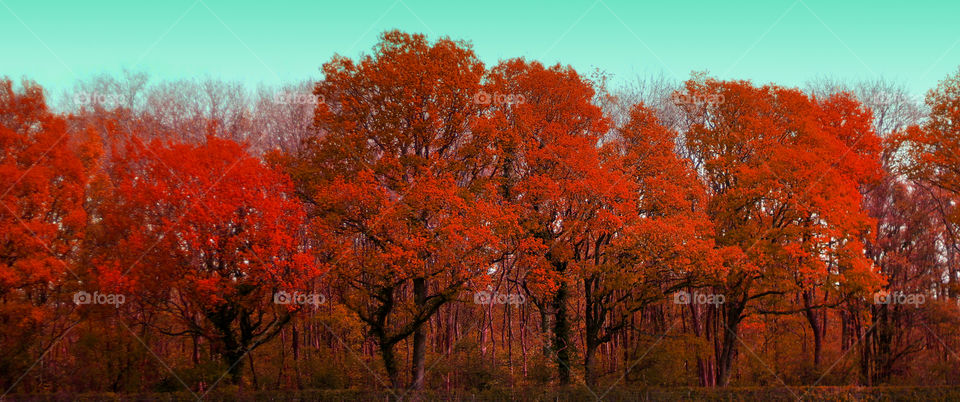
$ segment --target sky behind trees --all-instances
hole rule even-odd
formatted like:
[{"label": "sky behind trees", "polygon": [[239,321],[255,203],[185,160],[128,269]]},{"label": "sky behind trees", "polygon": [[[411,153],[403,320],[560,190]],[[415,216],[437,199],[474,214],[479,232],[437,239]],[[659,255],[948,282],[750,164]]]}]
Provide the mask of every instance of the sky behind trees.
[{"label": "sky behind trees", "polygon": [[538,1],[437,2],[414,0],[327,2],[296,1],[283,4],[210,0],[147,2],[108,1],[47,3],[38,1],[1,0],[0,9],[0,70],[14,79],[26,75],[56,95],[81,80],[102,72],[115,72],[123,68],[145,71],[158,80],[204,76],[241,81],[252,86],[318,78],[320,65],[337,52],[351,58],[371,48],[380,32],[393,28],[472,41],[480,58],[489,65],[505,58],[521,56],[549,63],[562,62],[585,72],[599,67],[621,81],[659,72],[676,79],[687,79],[691,71],[709,71],[712,76],[801,86],[807,81],[824,75],[849,80],[884,78],[902,83],[915,95],[921,95],[960,63],[960,25],[953,20],[960,14],[960,3],[922,0],[912,2],[795,0],[714,2],[662,2],[599,0],[554,2]]}]

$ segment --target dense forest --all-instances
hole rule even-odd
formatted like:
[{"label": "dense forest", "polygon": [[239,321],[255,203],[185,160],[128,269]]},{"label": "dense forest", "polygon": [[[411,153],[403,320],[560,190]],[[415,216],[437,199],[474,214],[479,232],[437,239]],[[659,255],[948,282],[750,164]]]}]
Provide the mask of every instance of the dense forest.
[{"label": "dense forest", "polygon": [[411,391],[578,385],[600,398],[615,387],[655,387],[953,385],[960,383],[960,289],[960,70],[919,98],[895,82],[816,79],[799,88],[717,78],[695,71],[685,82],[656,75],[614,85],[608,74],[518,58],[485,65],[468,42],[389,30],[370,53],[353,59],[337,55],[322,66],[321,80],[250,90],[242,84],[214,79],[154,82],[142,71],[92,77],[57,98],[32,81],[0,80],[0,386],[5,395],[68,392],[188,392],[199,398],[212,390],[374,389],[400,396]]}]

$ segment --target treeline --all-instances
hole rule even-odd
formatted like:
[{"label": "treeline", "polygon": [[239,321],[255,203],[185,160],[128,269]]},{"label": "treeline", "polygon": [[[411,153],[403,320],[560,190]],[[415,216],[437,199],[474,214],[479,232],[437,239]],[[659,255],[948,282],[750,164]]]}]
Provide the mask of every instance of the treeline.
[{"label": "treeline", "polygon": [[894,83],[815,80],[803,89],[715,79],[699,72],[683,83],[661,76],[610,89],[607,76],[517,58],[485,66],[465,42],[387,31],[370,54],[354,59],[337,56],[324,65],[320,82],[246,91],[242,85],[214,80],[151,83],[144,73],[96,77],[66,92],[58,109],[49,108],[43,89],[31,82],[0,81],[0,373],[4,393],[189,391],[201,396],[213,389],[385,389],[399,397],[410,389],[448,390],[583,384],[597,398],[616,386],[956,385],[960,344],[957,292],[960,173],[960,72],[945,79],[921,101]]}]

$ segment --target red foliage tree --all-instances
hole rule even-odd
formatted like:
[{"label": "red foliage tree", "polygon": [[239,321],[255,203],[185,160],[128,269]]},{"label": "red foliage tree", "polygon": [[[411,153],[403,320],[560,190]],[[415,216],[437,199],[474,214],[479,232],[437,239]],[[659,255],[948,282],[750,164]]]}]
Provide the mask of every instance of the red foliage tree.
[{"label": "red foliage tree", "polygon": [[[101,252],[96,259],[100,281],[132,296],[128,300],[153,313],[135,316],[138,320],[169,335],[187,335],[208,340],[238,381],[240,359],[278,334],[296,311],[306,307],[277,295],[309,294],[315,291],[311,281],[322,272],[299,235],[306,216],[301,204],[293,194],[291,180],[246,153],[240,144],[209,136],[204,143],[198,145],[128,142],[115,156],[109,171],[111,179],[110,197],[101,207],[100,216],[103,234]],[[323,302],[322,295],[304,301]]]},{"label": "red foliage tree", "polygon": [[569,383],[574,345],[571,335],[571,299],[579,283],[579,275],[594,258],[595,246],[609,243],[613,233],[623,225],[624,204],[630,200],[628,181],[615,171],[604,167],[597,143],[609,128],[600,108],[591,103],[595,94],[592,84],[571,68],[558,66],[546,67],[539,63],[517,59],[504,62],[492,69],[485,89],[491,96],[492,109],[484,128],[497,133],[502,198],[519,219],[521,231],[515,236],[517,266],[524,270],[524,286],[540,312],[543,336],[549,336],[561,383]]},{"label": "red foliage tree", "polygon": [[629,120],[617,131],[604,148],[606,164],[624,176],[617,184],[627,190],[623,204],[621,228],[606,228],[608,238],[593,243],[592,262],[582,274],[585,310],[585,367],[588,383],[594,383],[594,356],[598,348],[632,325],[634,314],[671,297],[673,293],[684,288],[713,283],[722,273],[722,250],[716,249],[713,240],[714,228],[706,212],[706,194],[690,163],[674,153],[679,134],[662,126],[653,111],[640,104],[630,111]]},{"label": "red foliage tree", "polygon": [[458,299],[467,286],[482,278],[500,254],[498,231],[507,230],[508,220],[492,198],[493,155],[489,150],[489,132],[474,130],[484,104],[474,101],[485,68],[466,44],[445,39],[430,44],[422,35],[386,32],[372,55],[356,61],[338,57],[324,66],[325,80],[318,83],[315,94],[326,101],[318,106],[315,123],[322,133],[290,167],[303,193],[315,208],[315,223],[334,263],[335,283],[343,285],[342,300],[368,327],[378,345],[392,386],[401,386],[394,346],[413,335],[412,387],[422,388],[425,374],[426,332],[424,326],[446,302]]},{"label": "red foliage tree", "polygon": [[[824,305],[812,299],[813,292],[829,292],[843,295],[862,294],[877,285],[877,278],[864,254],[861,240],[872,223],[861,207],[860,184],[877,175],[879,142],[871,128],[869,113],[847,97],[840,96],[817,102],[798,91],[774,86],[755,87],[748,82],[694,79],[687,82],[682,99],[692,100],[680,105],[690,126],[686,133],[686,145],[707,188],[709,198],[708,211],[716,226],[718,245],[739,248],[740,260],[728,269],[722,286],[726,301],[723,307],[722,345],[717,361],[716,381],[720,386],[728,383],[741,322],[752,312],[775,313],[809,312]],[[792,309],[790,300],[802,301],[800,310]],[[819,353],[820,344],[818,335],[815,353]]]},{"label": "red foliage tree", "polygon": [[[59,319],[67,314],[72,303],[69,292],[76,289],[78,249],[83,239],[87,218],[84,208],[85,190],[89,173],[95,162],[97,150],[87,138],[68,132],[65,121],[47,110],[42,88],[30,82],[24,82],[22,91],[15,91],[11,80],[0,80],[0,346],[4,351],[0,364],[0,387],[7,389],[7,378],[11,381],[33,361],[30,355],[38,341],[51,342],[65,329]],[[46,339],[52,326],[52,339]]]}]

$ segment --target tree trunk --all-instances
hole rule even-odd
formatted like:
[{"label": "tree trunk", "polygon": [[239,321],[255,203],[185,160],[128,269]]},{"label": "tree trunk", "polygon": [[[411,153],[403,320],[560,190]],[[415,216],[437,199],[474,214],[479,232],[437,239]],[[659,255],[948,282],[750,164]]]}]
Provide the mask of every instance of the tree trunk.
[{"label": "tree trunk", "polygon": [[387,372],[391,387],[398,389],[400,388],[398,367],[395,354],[395,344],[389,344],[381,343],[380,346],[381,356],[384,363],[384,367]]},{"label": "tree trunk", "polygon": [[605,311],[602,304],[604,300],[595,300],[595,298],[601,298],[595,294],[595,287],[597,283],[597,279],[593,278],[586,278],[583,280],[584,290],[585,316],[585,342],[584,369],[585,379],[587,386],[592,387],[596,384],[596,355],[598,348],[601,344],[600,334],[605,322]]},{"label": "tree trunk", "polygon": [[[417,390],[422,390],[424,386],[425,365],[426,341],[425,325],[420,325],[415,331],[413,335],[412,380],[411,388]],[[426,302],[427,292],[427,284],[425,278],[416,278],[413,280],[414,296],[415,302],[419,309],[423,309]]]},{"label": "tree trunk", "polygon": [[803,292],[804,309],[804,313],[813,333],[814,341],[814,351],[813,355],[814,367],[817,371],[820,367],[822,355],[823,331],[816,314],[816,310],[811,307],[812,303],[812,294],[809,292]]},{"label": "tree trunk", "polygon": [[249,362],[250,369],[251,371],[252,385],[254,390],[260,389],[259,388],[259,386],[257,377],[254,364],[253,355],[252,353],[247,355],[247,359]]},{"label": "tree trunk", "polygon": [[570,327],[567,315],[567,308],[569,293],[567,284],[561,281],[560,285],[554,298],[553,305],[555,313],[554,326],[554,339],[553,346],[558,365],[558,376],[561,384],[566,385],[570,383],[571,374],[570,371]]},{"label": "tree trunk", "polygon": [[586,341],[584,363],[585,379],[587,387],[595,387],[597,374],[595,368],[596,364],[596,352],[598,348],[598,342],[592,340],[589,336]]},{"label": "tree trunk", "polygon": [[717,360],[717,377],[716,384],[721,387],[726,387],[729,383],[733,362],[737,347],[738,337],[738,327],[742,318],[741,314],[743,307],[739,305],[734,305],[729,307],[724,325],[726,326],[722,340],[721,353]]},{"label": "tree trunk", "polygon": [[244,353],[238,348],[232,348],[223,353],[224,362],[229,368],[228,374],[229,372],[232,384],[240,384],[242,380],[242,366],[239,361],[244,357]]}]

